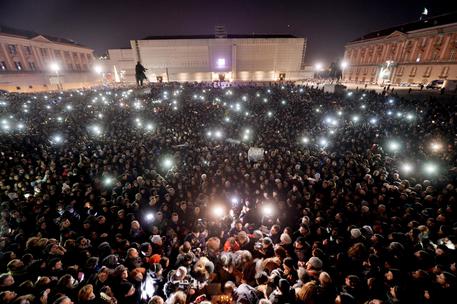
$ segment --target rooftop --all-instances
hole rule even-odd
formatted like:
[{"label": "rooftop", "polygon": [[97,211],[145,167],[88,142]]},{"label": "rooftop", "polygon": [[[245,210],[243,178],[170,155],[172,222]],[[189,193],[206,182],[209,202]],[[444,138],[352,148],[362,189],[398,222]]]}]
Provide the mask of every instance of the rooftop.
[{"label": "rooftop", "polygon": [[3,25],[0,24],[0,34],[4,34],[9,35],[22,37],[28,39],[32,39],[38,36],[42,36],[49,40],[53,42],[67,44],[84,47],[86,47],[77,43],[72,40],[58,37],[56,37],[45,34],[38,33],[33,31],[18,29]]},{"label": "rooftop", "polygon": [[405,33],[417,30],[426,29],[432,27],[449,24],[457,22],[457,11],[452,13],[446,14],[425,18],[421,20],[392,27],[372,32],[371,32],[350,42],[356,42],[364,40],[387,36],[391,34],[396,31]]},{"label": "rooftop", "polygon": [[[234,34],[228,34],[226,39],[267,39],[274,38],[272,39],[289,38],[299,38],[295,36],[288,34],[246,34],[242,35]],[[217,39],[214,34],[212,35],[188,35],[166,36],[149,36],[142,39],[143,40],[165,40],[188,39]]]}]

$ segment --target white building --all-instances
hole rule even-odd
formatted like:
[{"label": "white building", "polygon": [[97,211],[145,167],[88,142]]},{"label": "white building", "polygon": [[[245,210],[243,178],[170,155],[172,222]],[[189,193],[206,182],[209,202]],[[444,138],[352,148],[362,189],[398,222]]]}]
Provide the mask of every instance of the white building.
[{"label": "white building", "polygon": [[17,92],[28,92],[79,88],[92,86],[97,80],[97,76],[93,71],[93,50],[66,39],[54,37],[29,31],[19,30],[4,26],[0,26],[0,89]]},{"label": "white building", "polygon": [[213,36],[176,36],[148,37],[144,39],[131,41],[131,53],[126,50],[109,50],[108,68],[110,72],[117,71],[121,80],[121,71],[124,76],[123,80],[129,82],[134,81],[134,66],[139,61],[147,70],[146,75],[150,81],[155,82],[160,80],[167,81],[213,81],[217,80],[232,81],[257,81],[294,80],[306,78],[304,71],[304,59],[306,48],[306,39],[287,35],[217,35]]}]

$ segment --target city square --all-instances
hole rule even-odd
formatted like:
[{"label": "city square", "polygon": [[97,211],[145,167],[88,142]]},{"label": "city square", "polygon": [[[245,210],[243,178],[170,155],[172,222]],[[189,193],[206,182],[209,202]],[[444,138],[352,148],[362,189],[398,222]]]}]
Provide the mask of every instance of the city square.
[{"label": "city square", "polygon": [[[120,11],[128,21],[130,14],[140,17],[142,8],[127,8],[127,3],[65,3],[49,0],[40,4],[30,1],[0,4],[0,303],[62,304],[81,303],[133,304],[240,303],[328,304],[454,303],[457,289],[457,85],[457,6],[414,5],[415,13],[407,13],[410,5],[397,4],[402,16],[392,15],[392,20],[375,20],[376,6],[357,10],[355,2],[347,2],[354,15],[370,14],[373,23],[357,30],[341,27],[344,40],[326,41],[317,27],[302,32],[296,12],[318,11],[326,21],[323,9],[290,1],[285,8],[279,3],[236,3],[226,12],[233,19],[251,13],[259,23],[231,23],[208,7],[173,0],[174,7],[188,8],[189,16],[208,16],[192,29],[182,29],[170,4],[145,4],[161,22],[174,22],[176,26],[141,28],[132,23],[117,34]],[[74,21],[44,21],[42,14],[65,11],[66,7],[74,12]],[[110,37],[105,35],[98,15],[112,27]],[[78,41],[67,37],[77,23]],[[264,25],[275,16],[283,25]],[[33,17],[36,5],[47,9]],[[100,33],[91,25],[100,24]]]}]

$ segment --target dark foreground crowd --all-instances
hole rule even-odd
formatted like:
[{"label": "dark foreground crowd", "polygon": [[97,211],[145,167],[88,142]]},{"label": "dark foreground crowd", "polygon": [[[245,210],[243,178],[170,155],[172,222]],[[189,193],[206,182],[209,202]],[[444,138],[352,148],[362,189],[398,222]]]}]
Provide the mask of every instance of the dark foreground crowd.
[{"label": "dark foreground crowd", "polygon": [[[99,303],[256,303],[324,304],[331,303],[456,303],[457,194],[456,189],[456,103],[436,100],[415,101],[363,91],[339,96],[309,87],[275,84],[260,87],[251,85],[221,89],[197,84],[169,84],[147,90],[107,89],[46,94],[0,96],[0,234],[0,303],[38,303],[42,304]],[[247,154],[250,147],[264,148],[255,161]],[[398,141],[394,151],[388,151],[391,140]],[[433,167],[423,171],[421,165],[433,162]]]}]

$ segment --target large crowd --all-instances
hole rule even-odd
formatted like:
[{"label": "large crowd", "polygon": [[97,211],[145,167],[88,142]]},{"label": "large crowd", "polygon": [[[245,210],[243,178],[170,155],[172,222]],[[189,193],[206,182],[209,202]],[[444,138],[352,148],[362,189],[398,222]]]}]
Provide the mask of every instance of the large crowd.
[{"label": "large crowd", "polygon": [[89,303],[125,304],[134,303],[264,303],[316,304],[339,303],[455,303],[456,287],[457,201],[456,183],[457,103],[443,100],[418,101],[360,90],[337,95],[309,86],[299,86],[292,83],[248,84],[218,88],[207,84],[171,83],[142,88],[111,88],[35,94],[6,94],[0,98],[0,303],[29,303],[52,304]]}]

